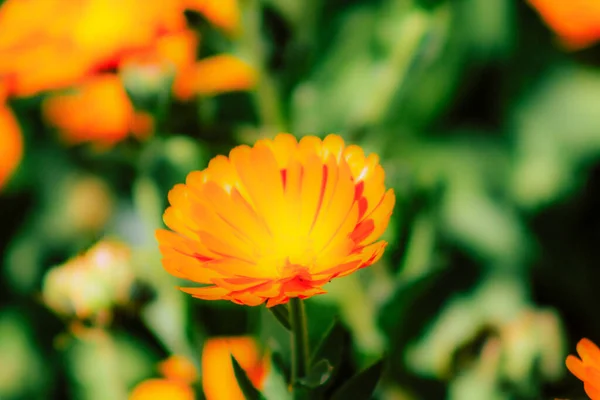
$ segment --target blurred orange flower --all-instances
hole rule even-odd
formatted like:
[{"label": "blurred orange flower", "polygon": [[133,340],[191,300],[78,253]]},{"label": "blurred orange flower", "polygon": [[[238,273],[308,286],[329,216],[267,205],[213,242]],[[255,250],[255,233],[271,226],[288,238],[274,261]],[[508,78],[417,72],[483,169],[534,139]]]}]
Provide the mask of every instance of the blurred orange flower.
[{"label": "blurred orange flower", "polygon": [[592,44],[600,39],[600,1],[594,0],[529,0],[530,4],[536,9],[545,21],[558,35],[566,46],[572,49],[582,48]]},{"label": "blurred orange flower", "polygon": [[140,137],[146,136],[152,129],[153,122],[150,115],[136,112],[118,76],[111,74],[105,74],[93,77],[77,88],[66,93],[48,97],[43,104],[43,114],[49,122],[59,128],[62,137],[68,144],[76,144],[89,141],[109,146],[124,139],[131,132]]},{"label": "blurred orange flower", "polygon": [[384,172],[376,154],[366,156],[360,146],[346,146],[341,136],[331,135],[322,140],[314,136],[306,136],[299,142],[291,134],[280,134],[273,140],[260,140],[251,148],[245,145],[234,148],[228,156],[216,156],[205,170],[189,173],[185,184],[176,185],[169,193],[170,206],[164,214],[165,224],[172,230],[157,230],[157,236],[165,269],[174,276],[205,284],[209,286],[181,289],[195,297],[208,300],[229,300],[239,304],[258,305],[266,301],[268,308],[286,302],[293,297],[305,298],[326,292],[321,287],[333,278],[345,276],[377,261],[383,252],[387,242],[377,240],[386,229],[396,200],[393,191],[385,189]]},{"label": "blurred orange flower", "polygon": [[231,33],[237,32],[239,25],[239,12],[237,0],[83,0],[67,2],[60,0],[6,0],[0,7],[0,85],[6,88],[10,96],[30,96],[45,91],[76,87],[75,92],[50,98],[45,105],[45,113],[50,122],[60,129],[66,142],[73,144],[89,141],[110,145],[123,139],[131,132],[140,137],[146,136],[152,129],[153,122],[149,115],[135,112],[121,82],[112,74],[96,75],[110,68],[117,68],[121,73],[133,68],[133,76],[149,77],[159,81],[171,73],[176,76],[172,91],[179,99],[188,99],[197,94],[214,94],[225,91],[249,89],[256,82],[254,71],[242,61],[229,56],[218,57],[197,61],[198,34],[188,29],[184,11],[189,10],[203,13],[210,22]]},{"label": "blurred orange flower", "polygon": [[4,186],[19,164],[23,154],[23,140],[21,131],[18,123],[11,111],[4,102],[0,93],[0,189]]},{"label": "blurred orange flower", "polygon": [[197,380],[197,371],[193,364],[185,357],[175,355],[170,357],[166,360],[159,364],[159,370],[164,377],[168,379],[177,380],[189,384],[191,384]]},{"label": "blurred orange flower", "polygon": [[0,34],[0,78],[8,83],[11,94],[19,96],[27,96],[46,90],[60,88],[77,82],[97,69],[115,65],[124,54],[150,46],[160,33],[184,30],[186,22],[181,7],[174,2],[166,2],[158,0],[90,0],[66,2],[59,0],[8,0],[0,8],[0,24],[3,28]]},{"label": "blurred orange flower", "polygon": [[137,385],[130,394],[129,400],[194,400],[195,396],[192,388],[188,385],[179,381],[166,379],[148,379]]},{"label": "blurred orange flower", "polygon": [[269,362],[267,357],[261,357],[257,343],[253,338],[241,336],[243,337],[236,337],[210,338],[204,344],[202,355],[202,387],[207,400],[245,400],[236,379],[231,360],[232,354],[244,370],[252,383],[257,389],[261,389],[269,369]]},{"label": "blurred orange flower", "polygon": [[580,357],[569,355],[566,360],[567,368],[579,379],[583,381],[585,391],[591,400],[600,400],[600,349],[592,342],[586,338],[582,338],[577,345],[577,351]]},{"label": "blurred orange flower", "polygon": [[195,400],[194,392],[191,386],[197,379],[196,367],[185,357],[174,355],[159,364],[159,369],[164,378],[149,379],[142,382],[135,387],[130,394],[129,400],[162,400],[166,399],[173,400]]}]

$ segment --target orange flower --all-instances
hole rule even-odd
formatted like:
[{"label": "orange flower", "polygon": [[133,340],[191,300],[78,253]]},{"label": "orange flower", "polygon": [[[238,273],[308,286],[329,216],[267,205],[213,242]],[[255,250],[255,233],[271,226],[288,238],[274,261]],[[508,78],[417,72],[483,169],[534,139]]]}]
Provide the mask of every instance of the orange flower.
[{"label": "orange flower", "polygon": [[257,389],[261,389],[269,367],[268,358],[261,358],[256,341],[249,337],[231,337],[227,338],[211,338],[205,342],[202,354],[202,387],[207,400],[245,400],[236,379],[231,360],[231,353],[244,370],[252,383]]},{"label": "orange flower", "polygon": [[256,84],[257,78],[255,70],[238,58],[228,55],[219,55],[200,60],[194,65],[189,68],[182,70],[180,75],[176,79],[173,88],[174,95],[182,100],[186,100],[190,98],[194,95],[213,95],[224,92],[242,90],[246,90],[252,87]]},{"label": "orange flower", "polygon": [[567,367],[576,377],[584,382],[584,389],[588,396],[593,400],[600,400],[600,349],[592,342],[588,339],[585,338],[580,340],[577,346],[577,351],[581,359],[577,358],[576,356],[570,355],[567,357],[566,362]]},{"label": "orange flower", "polygon": [[118,76],[109,74],[95,76],[73,91],[49,97],[43,104],[43,113],[49,122],[59,128],[63,139],[70,144],[77,144],[88,141],[92,141],[108,146],[124,139],[131,132],[138,136],[145,136],[151,131],[153,122],[149,115],[141,113],[136,113],[130,100]]},{"label": "orange flower", "polygon": [[162,400],[166,399],[173,400],[195,400],[194,392],[191,386],[197,379],[197,374],[196,369],[192,363],[184,357],[175,355],[170,357],[159,364],[159,370],[165,379],[149,379],[142,382],[135,387],[130,395],[129,400]]},{"label": "orange flower", "polygon": [[171,356],[166,360],[159,364],[159,369],[162,375],[168,379],[180,381],[189,384],[191,384],[197,380],[197,372],[194,366],[187,358],[180,356]]},{"label": "orange flower", "polygon": [[570,48],[575,49],[589,46],[600,39],[600,2],[596,0],[529,0],[532,6],[536,8],[539,13],[548,25],[558,34],[565,45]]},{"label": "orange flower", "polygon": [[229,300],[239,304],[258,305],[266,301],[268,307],[287,302],[292,297],[306,298],[326,291],[321,287],[334,278],[344,276],[376,262],[382,254],[387,242],[377,240],[386,229],[395,201],[394,191],[385,189],[384,172],[375,153],[366,157],[360,147],[353,145],[346,147],[341,137],[331,134],[323,140],[313,136],[304,137],[299,143],[291,134],[280,134],[273,140],[259,140],[253,147],[239,146],[230,151],[229,157],[218,156],[210,162],[207,169],[190,173],[185,184],[176,185],[169,194],[170,206],[164,214],[165,224],[172,230],[158,230],[157,235],[165,269],[175,276],[204,284],[209,286],[181,289],[195,297],[208,300]]},{"label": "orange flower", "polygon": [[160,34],[184,29],[186,24],[181,4],[159,0],[91,0],[65,2],[61,0],[7,0],[0,8],[0,24],[3,28],[0,34],[0,79],[8,84],[11,94],[21,96],[31,95],[45,90],[61,88],[77,82],[97,69],[115,65],[123,55],[151,46]]},{"label": "orange flower", "polygon": [[134,388],[129,397],[129,400],[194,400],[195,398],[194,392],[190,386],[184,383],[175,380],[163,379],[150,379],[142,382]]},{"label": "orange flower", "polygon": [[4,101],[0,98],[0,189],[4,186],[21,161],[23,153],[23,141],[21,131],[18,123],[16,119],[9,108],[5,105]]}]

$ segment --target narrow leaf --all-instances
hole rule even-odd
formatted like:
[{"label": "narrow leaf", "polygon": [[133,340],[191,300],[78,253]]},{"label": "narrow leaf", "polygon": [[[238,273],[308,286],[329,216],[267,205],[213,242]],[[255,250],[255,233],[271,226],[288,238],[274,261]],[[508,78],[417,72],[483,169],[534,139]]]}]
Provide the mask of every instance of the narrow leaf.
[{"label": "narrow leaf", "polygon": [[311,356],[311,365],[314,365],[324,359],[327,360],[334,371],[338,368],[342,360],[344,350],[348,342],[349,336],[345,328],[337,318],[323,337]]},{"label": "narrow leaf", "polygon": [[331,398],[331,400],[370,400],[380,378],[383,368],[383,359],[368,368],[360,372],[345,383],[335,392]]},{"label": "narrow leaf", "polygon": [[236,379],[241,390],[246,400],[264,400],[264,398],[258,390],[254,387],[243,369],[239,364],[233,355],[231,355],[231,360],[233,367]]},{"label": "narrow leaf", "polygon": [[307,388],[314,389],[324,385],[328,381],[332,374],[333,370],[333,366],[326,359],[322,359],[313,365],[310,370],[307,376],[303,378],[299,379],[299,383]]},{"label": "narrow leaf", "polygon": [[287,307],[287,305],[278,305],[270,308],[268,309],[272,312],[276,319],[280,322],[282,326],[288,330],[291,330],[291,325],[289,319],[289,311]]}]

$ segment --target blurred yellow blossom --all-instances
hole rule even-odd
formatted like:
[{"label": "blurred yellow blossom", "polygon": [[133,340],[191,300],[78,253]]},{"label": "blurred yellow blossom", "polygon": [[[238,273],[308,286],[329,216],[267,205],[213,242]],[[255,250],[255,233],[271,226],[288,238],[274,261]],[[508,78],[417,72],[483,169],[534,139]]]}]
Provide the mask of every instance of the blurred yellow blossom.
[{"label": "blurred yellow blossom", "polygon": [[131,266],[131,256],[129,247],[118,241],[106,239],[98,243],[83,254],[75,257],[64,264],[53,268],[46,273],[43,285],[43,299],[47,306],[57,313],[66,316],[75,316],[80,319],[97,317],[101,312],[109,311],[112,306],[124,304],[129,300],[131,287],[135,279]]}]

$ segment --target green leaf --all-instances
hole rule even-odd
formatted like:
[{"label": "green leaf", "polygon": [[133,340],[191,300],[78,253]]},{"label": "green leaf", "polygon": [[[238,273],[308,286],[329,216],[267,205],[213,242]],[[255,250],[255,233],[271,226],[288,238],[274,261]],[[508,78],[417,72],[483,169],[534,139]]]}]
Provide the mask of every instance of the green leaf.
[{"label": "green leaf", "polygon": [[246,400],[264,400],[264,398],[260,392],[254,387],[243,369],[239,364],[233,355],[231,355],[231,359],[236,379],[241,390]]},{"label": "green leaf", "polygon": [[267,400],[292,400],[292,394],[288,389],[288,381],[284,371],[284,367],[282,366],[281,355],[274,351],[271,357],[271,364],[268,375],[266,377],[262,389],[262,393]]},{"label": "green leaf", "polygon": [[282,326],[288,330],[291,330],[291,325],[289,319],[289,311],[287,305],[278,305],[267,309],[272,312],[276,319],[280,322]]},{"label": "green leaf", "polygon": [[384,360],[383,359],[362,371],[353,377],[338,389],[331,398],[331,400],[370,400],[382,373]]},{"label": "green leaf", "polygon": [[324,334],[320,342],[314,351],[311,357],[311,366],[312,366],[324,359],[327,360],[334,370],[338,368],[342,360],[343,352],[345,347],[348,342],[348,335],[347,331],[341,322],[336,318],[328,331]]},{"label": "green leaf", "polygon": [[311,368],[307,376],[299,379],[299,383],[307,388],[314,389],[324,385],[331,377],[334,369],[327,359],[322,359],[314,364]]}]

